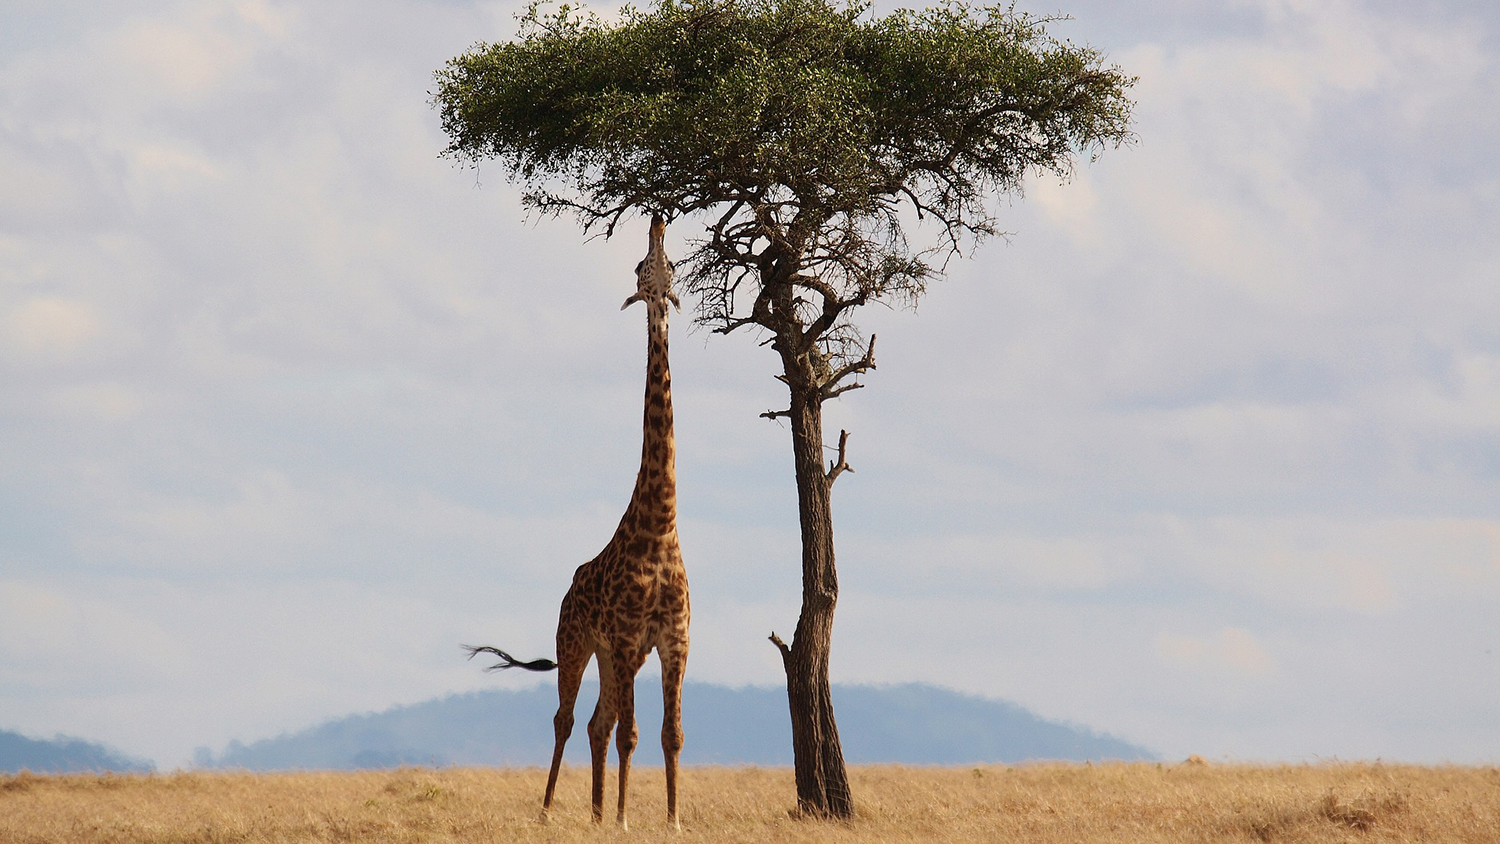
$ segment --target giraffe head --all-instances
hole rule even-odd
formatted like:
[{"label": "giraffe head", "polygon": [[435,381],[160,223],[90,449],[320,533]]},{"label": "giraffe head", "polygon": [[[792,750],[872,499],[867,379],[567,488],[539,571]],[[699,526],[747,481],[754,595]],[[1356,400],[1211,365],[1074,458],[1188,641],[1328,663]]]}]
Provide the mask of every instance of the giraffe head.
[{"label": "giraffe head", "polygon": [[680,302],[672,290],[673,266],[667,258],[663,243],[666,224],[659,213],[652,217],[649,234],[648,254],[635,268],[638,288],[622,305],[622,310],[638,300],[649,303],[670,301],[680,312]]}]

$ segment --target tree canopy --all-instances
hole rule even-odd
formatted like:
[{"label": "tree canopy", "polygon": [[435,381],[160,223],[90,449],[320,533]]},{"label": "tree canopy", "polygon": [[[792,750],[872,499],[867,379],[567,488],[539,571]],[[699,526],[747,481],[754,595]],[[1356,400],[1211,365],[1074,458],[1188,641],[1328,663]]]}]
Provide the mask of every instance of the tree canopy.
[{"label": "tree canopy", "polygon": [[[810,288],[820,301],[802,301],[798,320],[832,341],[847,308],[875,299],[914,300],[934,271],[932,256],[996,232],[994,198],[1019,191],[1028,172],[1069,176],[1075,155],[1128,141],[1131,79],[1095,50],[1056,40],[1046,30],[1056,20],[953,0],[935,8],[872,17],[864,5],[815,0],[662,0],[646,10],[628,7],[612,22],[565,5],[548,12],[533,4],[515,41],[477,45],[438,73],[437,102],[454,157],[498,160],[525,187],[527,204],[548,213],[576,212],[587,227],[612,227],[629,211],[661,212],[673,217],[702,211],[709,234],[685,260],[678,281],[699,297],[699,318],[724,330],[775,318],[755,294],[778,279]],[[908,244],[901,215],[913,212],[942,228],[935,247],[913,250]]]}]

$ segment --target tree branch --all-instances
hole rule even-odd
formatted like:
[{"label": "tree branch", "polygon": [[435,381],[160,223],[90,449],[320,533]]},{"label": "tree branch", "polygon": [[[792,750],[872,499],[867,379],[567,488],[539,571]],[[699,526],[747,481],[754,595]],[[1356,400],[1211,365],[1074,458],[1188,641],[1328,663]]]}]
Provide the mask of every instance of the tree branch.
[{"label": "tree branch", "polygon": [[864,388],[864,384],[858,382],[831,389],[824,389],[819,397],[823,400],[829,400],[851,390]]},{"label": "tree branch", "polygon": [[777,418],[782,417],[790,418],[791,414],[790,408],[786,410],[778,411],[769,411],[759,414],[760,418],[765,418],[773,421]]},{"label": "tree branch", "polygon": [[834,371],[824,383],[821,393],[821,398],[827,400],[849,390],[864,386],[857,383],[841,387],[837,386],[838,382],[852,374],[859,374],[876,369],[874,351],[877,335],[872,334],[864,355],[860,359],[845,365]]},{"label": "tree branch", "polygon": [[714,333],[727,334],[739,329],[747,325],[754,325],[759,324],[758,320],[753,317],[740,317],[726,320],[723,325],[711,329]]},{"label": "tree branch", "polygon": [[820,338],[837,324],[840,317],[845,311],[865,304],[868,299],[864,292],[857,292],[851,297],[843,299],[825,294],[821,314],[809,323],[802,333],[804,343],[810,343]]},{"label": "tree branch", "polygon": [[791,650],[774,631],[770,634],[769,639],[778,649],[781,653],[784,663],[789,663],[791,659]]},{"label": "tree branch", "polygon": [[838,448],[837,460],[831,463],[826,477],[830,487],[840,474],[846,471],[850,472],[854,471],[846,460],[846,447],[849,434],[846,430],[841,430]]}]

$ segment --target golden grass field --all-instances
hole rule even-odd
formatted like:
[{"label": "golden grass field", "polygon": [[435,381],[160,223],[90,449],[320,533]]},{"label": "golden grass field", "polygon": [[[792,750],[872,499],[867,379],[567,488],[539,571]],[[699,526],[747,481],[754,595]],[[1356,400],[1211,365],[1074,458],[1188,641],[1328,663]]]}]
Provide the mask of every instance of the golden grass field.
[{"label": "golden grass field", "polygon": [[546,771],[535,769],[406,768],[395,771],[267,774],[194,772],[151,775],[0,775],[0,842],[205,842],[517,842],[666,841],[763,844],[786,842],[1218,842],[1500,842],[1500,768],[1335,763],[1277,767],[1188,764],[1029,765],[970,768],[856,767],[850,771],[859,813],[851,823],[796,820],[787,810],[795,802],[791,771],[779,768],[687,768],[683,775],[683,833],[675,834],[665,825],[662,770],[647,767],[632,772],[631,828],[627,834],[611,823],[596,828],[589,822],[587,769],[566,768],[550,825],[536,820]]}]

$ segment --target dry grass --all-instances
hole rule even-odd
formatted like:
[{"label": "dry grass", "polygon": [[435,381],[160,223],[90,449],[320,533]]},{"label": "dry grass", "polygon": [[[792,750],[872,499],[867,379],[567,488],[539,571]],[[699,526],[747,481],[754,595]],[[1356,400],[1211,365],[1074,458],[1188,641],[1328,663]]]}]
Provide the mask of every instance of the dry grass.
[{"label": "dry grass", "polygon": [[144,776],[0,776],[0,842],[153,842],[473,842],[692,841],[758,844],[785,842],[1261,842],[1500,842],[1500,769],[1351,764],[1276,767],[1130,764],[954,768],[863,767],[850,771],[860,810],[853,823],[830,824],[796,820],[786,811],[793,800],[792,774],[787,769],[691,768],[684,772],[684,832],[680,837],[665,829],[662,772],[648,767],[633,775],[631,832],[622,834],[612,823],[596,829],[588,821],[588,770],[566,769],[552,823],[544,826],[535,820],[546,772],[533,769],[405,769],[381,772],[276,774],[184,773]]}]

